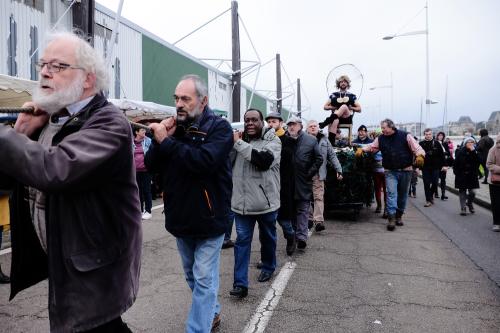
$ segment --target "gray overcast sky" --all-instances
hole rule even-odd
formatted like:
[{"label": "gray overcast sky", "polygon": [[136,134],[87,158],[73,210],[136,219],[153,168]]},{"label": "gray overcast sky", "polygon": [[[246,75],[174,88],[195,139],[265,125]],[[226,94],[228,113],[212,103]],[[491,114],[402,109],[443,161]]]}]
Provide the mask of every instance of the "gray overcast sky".
[{"label": "gray overcast sky", "polygon": [[[303,98],[303,105],[310,108],[304,116],[322,120],[327,114],[322,108],[328,96],[325,85],[326,76],[333,67],[346,63],[354,63],[364,75],[364,90],[360,102],[364,108],[362,114],[355,117],[355,124],[374,124],[384,117],[391,117],[396,121],[418,121],[420,117],[420,100],[425,97],[425,35],[406,36],[387,41],[382,40],[383,36],[394,34],[406,25],[400,33],[425,29],[425,11],[414,17],[425,5],[425,0],[353,0],[347,1],[325,0],[239,0],[239,13],[263,63],[280,53],[286,72],[293,82],[300,77],[307,99]],[[448,75],[448,120],[455,121],[462,115],[469,115],[475,121],[487,120],[491,112],[500,110],[500,0],[429,0],[430,62],[430,97],[440,103],[431,106],[430,125],[435,126],[442,124],[445,95],[445,82]],[[167,41],[172,43],[230,7],[230,0],[193,1],[125,0],[122,15],[126,18]],[[198,58],[231,58],[231,35],[230,12],[176,45]],[[275,89],[275,64],[271,63],[261,69],[257,89]],[[243,28],[240,26],[241,58],[247,60],[257,60]],[[389,85],[392,71],[394,87],[394,114],[390,114],[390,89],[369,90],[368,87]],[[116,12],[119,0],[96,0]],[[250,76],[244,82],[252,87],[254,78]],[[287,76],[282,74],[283,86],[288,86]],[[293,102],[288,98],[283,105],[289,105]]]}]

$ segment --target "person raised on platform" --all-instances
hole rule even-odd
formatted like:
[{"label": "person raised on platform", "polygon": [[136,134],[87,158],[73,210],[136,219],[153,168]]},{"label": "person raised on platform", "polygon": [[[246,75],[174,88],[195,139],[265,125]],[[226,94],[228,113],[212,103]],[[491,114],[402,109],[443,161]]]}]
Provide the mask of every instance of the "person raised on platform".
[{"label": "person raised on platform", "polygon": [[348,91],[351,81],[347,75],[341,75],[336,81],[336,86],[339,90],[331,94],[324,106],[324,110],[331,110],[331,115],[322,122],[318,123],[321,129],[328,126],[328,137],[333,147],[335,144],[335,140],[338,124],[352,124],[352,120],[354,112],[361,112],[361,108],[356,95]]}]

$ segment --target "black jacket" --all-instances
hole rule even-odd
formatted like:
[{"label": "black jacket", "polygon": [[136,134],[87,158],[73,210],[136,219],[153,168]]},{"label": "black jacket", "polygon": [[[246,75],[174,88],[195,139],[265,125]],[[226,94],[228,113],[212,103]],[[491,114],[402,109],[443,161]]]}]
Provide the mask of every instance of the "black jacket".
[{"label": "black jacket", "polygon": [[279,137],[282,143],[280,166],[280,198],[281,204],[278,215],[278,220],[290,220],[296,217],[294,198],[295,188],[295,169],[293,164],[297,141],[284,134]]},{"label": "black jacket", "polygon": [[493,148],[494,142],[492,138],[491,139],[488,135],[484,135],[478,142],[477,147],[477,151],[479,159],[482,164],[485,164],[488,154],[488,153],[492,146]]},{"label": "black jacket", "polygon": [[478,179],[479,159],[476,150],[468,151],[464,146],[456,151],[456,154],[454,162],[453,169],[455,176],[455,188],[462,189],[476,189],[480,187]]},{"label": "black jacket", "polygon": [[434,139],[430,140],[424,140],[419,142],[419,145],[424,149],[425,153],[425,160],[424,164],[423,169],[428,170],[440,170],[445,164],[445,153],[443,149],[443,145],[437,140]]},{"label": "black jacket", "polygon": [[165,139],[161,144],[153,142],[145,157],[146,167],[153,172],[158,171],[163,174],[163,181],[165,216],[165,228],[176,237],[211,238],[225,233],[227,228],[232,189],[232,174],[229,154],[233,146],[233,134],[229,122],[215,115],[207,106],[198,120],[187,129],[178,126],[173,136]]},{"label": "black jacket", "polygon": [[[14,190],[11,199],[12,255],[11,282],[11,299],[20,291],[48,277],[49,283],[49,316],[51,332],[68,332],[88,330],[118,317],[133,304],[138,292],[142,239],[140,207],[136,182],[132,148],[132,132],[129,124],[122,112],[112,105],[102,95],[96,95],[85,108],[68,120],[54,137],[50,149],[0,125],[0,155],[9,157],[0,160],[0,171],[6,174],[0,180],[0,188],[5,188],[13,180]],[[34,187],[46,194],[46,219],[48,256],[43,250],[34,229],[30,212],[26,186]]]},{"label": "black jacket", "polygon": [[301,131],[296,140],[296,145],[294,155],[294,163],[295,183],[294,200],[312,200],[312,178],[318,171],[321,166],[323,161],[316,138]]}]

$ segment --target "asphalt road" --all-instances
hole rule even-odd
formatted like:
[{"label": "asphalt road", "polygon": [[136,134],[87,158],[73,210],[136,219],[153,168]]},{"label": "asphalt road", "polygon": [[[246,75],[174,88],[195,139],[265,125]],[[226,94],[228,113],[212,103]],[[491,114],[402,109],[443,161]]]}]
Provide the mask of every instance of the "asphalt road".
[{"label": "asphalt road", "polygon": [[[490,270],[481,268],[480,264],[494,266],[495,256],[476,261],[475,256],[499,253],[500,233],[491,233],[487,212],[479,208],[475,216],[462,217],[458,215],[458,203],[450,196],[450,201],[423,209],[423,196],[420,192],[418,199],[411,199],[405,219],[406,225],[393,232],[385,231],[385,221],[368,209],[361,209],[359,220],[354,222],[337,215],[333,220],[327,222],[327,231],[312,236],[305,252],[299,252],[291,258],[285,255],[283,239],[280,232],[278,247],[278,270],[292,262],[295,267],[275,307],[267,306],[260,310],[269,319],[266,325],[245,332],[438,332],[500,332],[500,288],[490,278]],[[190,304],[190,292],[185,282],[175,244],[175,239],[164,230],[161,210],[155,210],[153,219],[144,222],[144,239],[142,269],[138,300],[123,317],[134,332],[183,332],[184,323]],[[271,288],[278,279],[264,283],[256,282],[259,271],[254,266],[259,260],[258,232],[255,232],[251,260],[249,297],[237,301],[228,295],[232,285],[233,249],[221,250],[220,299],[222,307],[222,323],[219,332],[242,332],[255,315],[257,309],[270,289],[272,294],[279,294]],[[0,285],[0,332],[48,332],[47,283],[44,282],[20,294],[12,302],[8,302],[9,285]],[[10,254],[0,256],[0,262],[5,271],[9,267]]]}]

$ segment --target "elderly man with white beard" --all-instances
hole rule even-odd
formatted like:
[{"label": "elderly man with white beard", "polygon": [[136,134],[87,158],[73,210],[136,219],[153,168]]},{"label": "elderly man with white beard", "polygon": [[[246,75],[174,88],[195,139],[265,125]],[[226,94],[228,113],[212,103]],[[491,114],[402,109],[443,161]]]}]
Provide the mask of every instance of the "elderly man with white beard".
[{"label": "elderly man with white beard", "polygon": [[103,59],[86,41],[70,33],[56,33],[48,37],[48,42],[37,66],[40,73],[40,80],[32,101],[24,105],[34,107],[34,114],[20,114],[13,129],[0,125],[0,189],[14,190],[11,199],[12,237],[11,299],[22,290],[48,277],[49,320],[51,332],[131,332],[120,316],[134,303],[138,290],[142,237],[140,208],[134,170],[131,127],[123,114],[106,100],[101,91],[107,89],[108,81]]}]

